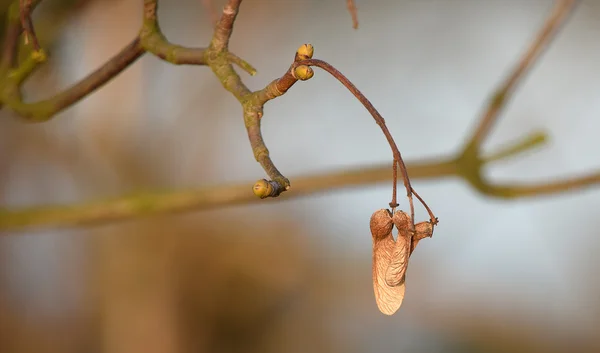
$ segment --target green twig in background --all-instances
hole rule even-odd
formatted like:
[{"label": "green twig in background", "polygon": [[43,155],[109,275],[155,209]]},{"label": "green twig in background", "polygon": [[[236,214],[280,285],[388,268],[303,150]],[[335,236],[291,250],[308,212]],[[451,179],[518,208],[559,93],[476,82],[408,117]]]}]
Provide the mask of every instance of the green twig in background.
[{"label": "green twig in background", "polygon": [[[230,206],[237,206],[268,201],[259,199],[250,193],[247,182],[233,185],[218,185],[189,190],[143,193],[85,204],[25,208],[21,209],[0,209],[0,231],[13,231],[29,229],[91,225],[156,215],[213,209]],[[281,200],[286,200],[358,186],[371,185],[383,182],[389,182],[389,164],[367,168],[361,167],[335,172],[295,177],[294,191]],[[498,185],[485,184],[476,189],[484,195],[504,199],[545,195],[578,190],[600,185],[600,171],[592,174],[543,184],[535,183],[530,184]],[[458,163],[454,157],[426,162],[407,163],[408,171],[413,179],[429,180],[433,179],[438,180],[459,177],[469,181],[466,177],[473,170],[471,165]],[[522,150],[513,149],[513,154],[522,153],[535,146],[523,146]]]}]

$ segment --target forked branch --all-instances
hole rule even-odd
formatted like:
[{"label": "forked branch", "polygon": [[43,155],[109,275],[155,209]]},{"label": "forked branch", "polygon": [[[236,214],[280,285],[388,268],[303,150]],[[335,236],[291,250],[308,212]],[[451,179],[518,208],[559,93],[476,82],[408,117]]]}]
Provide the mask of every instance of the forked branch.
[{"label": "forked branch", "polygon": [[[329,64],[312,58],[313,50],[311,45],[301,46],[288,70],[280,77],[261,90],[251,93],[231,65],[236,64],[250,72],[250,65],[229,53],[228,44],[241,0],[230,0],[217,26],[210,47],[202,49],[184,48],[168,43],[161,33],[156,20],[156,1],[145,0],[144,25],[139,40],[135,40],[114,60],[126,66],[145,51],[149,51],[170,62],[185,64],[202,64],[210,66],[225,88],[233,94],[241,103],[251,145],[256,158],[271,179],[257,182],[253,191],[260,197],[274,197],[289,188],[289,180],[280,173],[271,160],[261,135],[260,126],[265,103],[284,94],[299,80],[309,79],[314,74],[310,66],[318,66],[335,76],[367,107],[384,132],[391,146],[395,146],[381,116],[350,82]],[[394,147],[393,179],[399,166],[403,175],[410,173],[413,178],[424,179],[458,177],[466,181],[482,194],[499,198],[529,197],[583,189],[600,185],[600,170],[583,176],[547,183],[505,185],[489,183],[482,175],[485,164],[512,157],[543,144],[547,137],[542,133],[536,133],[487,156],[482,155],[480,146],[488,135],[506,103],[525,74],[536,62],[579,1],[573,0],[557,0],[554,8],[532,45],[493,96],[463,151],[457,155],[427,162],[402,164],[399,151]],[[248,203],[258,200],[247,192],[247,184],[214,186],[190,191],[142,194],[82,205],[0,210],[0,230],[23,229],[34,227],[65,226],[100,223],[156,214],[206,209]],[[389,165],[366,168],[296,178],[293,197],[389,180]],[[0,59],[0,72],[11,70],[13,87],[17,87],[35,67],[35,60],[31,59],[19,65],[15,63],[16,45],[21,29],[18,2],[14,2],[9,13],[4,50]],[[405,180],[407,191],[424,203],[420,196],[414,192],[409,181]],[[99,73],[93,73],[101,78],[83,80],[82,82],[101,82],[108,79]],[[435,220],[432,211],[425,205],[433,221]],[[3,80],[3,99],[7,90]],[[117,74],[118,70],[113,68],[112,73]]]}]

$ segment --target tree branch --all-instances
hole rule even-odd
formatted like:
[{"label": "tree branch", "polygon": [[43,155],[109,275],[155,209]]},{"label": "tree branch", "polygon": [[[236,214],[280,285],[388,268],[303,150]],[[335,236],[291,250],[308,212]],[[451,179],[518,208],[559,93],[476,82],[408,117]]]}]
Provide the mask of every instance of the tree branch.
[{"label": "tree branch", "polygon": [[[0,231],[18,231],[30,229],[68,227],[100,224],[162,214],[196,211],[263,202],[249,192],[247,183],[232,185],[219,185],[190,190],[144,193],[91,203],[66,206],[45,206],[17,209],[0,209]],[[288,194],[285,200],[344,189],[389,181],[389,164],[369,168],[361,167],[342,171],[296,177],[293,193]],[[497,198],[508,199],[549,195],[600,186],[600,170],[596,173],[545,184],[486,185],[476,188],[481,194]],[[412,178],[426,180],[459,177],[469,182],[468,170],[462,170],[463,166],[458,163],[456,158],[444,158],[415,163],[407,163],[407,168]],[[516,146],[507,148],[512,150],[513,154],[507,154],[502,158],[508,158],[535,147],[535,144],[524,146],[519,150]],[[273,202],[278,199],[268,201]]]},{"label": "tree branch", "polygon": [[31,13],[34,9],[42,0],[20,0],[20,19],[24,34],[25,38],[25,44],[31,41],[34,51],[38,51],[41,50],[39,43],[33,24],[31,17]]},{"label": "tree branch", "polygon": [[[138,37],[134,38],[126,47],[99,68],[76,84],[50,98],[41,101],[30,103],[24,102],[22,97],[21,86],[39,64],[46,60],[46,55],[37,42],[31,19],[31,13],[42,0],[14,0],[9,9],[7,16],[7,26],[3,49],[0,59],[0,102],[29,122],[43,122],[48,120],[58,113],[74,104],[105,84],[119,74],[147,51],[172,64],[207,65],[206,48],[189,48],[169,43],[160,30],[156,16],[157,0],[144,0],[144,21]],[[15,68],[18,45],[18,39],[21,33],[22,25],[33,42],[34,50],[25,61]],[[227,52],[223,60],[228,63],[234,63],[253,76],[257,72],[251,65],[234,54]]]},{"label": "tree branch", "polygon": [[354,29],[358,29],[359,24],[358,21],[357,7],[356,6],[354,0],[347,0],[347,8],[349,12],[351,15],[352,20]]},{"label": "tree branch", "polygon": [[[439,159],[426,163],[408,164],[407,168],[415,179],[458,177],[466,181],[482,194],[500,198],[530,197],[580,189],[600,185],[600,171],[588,175],[539,184],[491,184],[483,176],[483,167],[488,163],[508,158],[541,145],[546,139],[545,134],[537,133],[491,154],[485,158],[481,156],[480,145],[487,136],[508,98],[513,92],[518,82],[539,57],[542,50],[548,45],[558,29],[577,4],[577,0],[557,0],[553,11],[535,41],[505,82],[497,91],[464,150],[455,157]],[[189,61],[210,66],[225,88],[233,94],[241,103],[250,141],[256,158],[273,180],[256,182],[254,190],[258,196],[276,196],[289,187],[289,182],[275,167],[270,158],[260,132],[260,122],[263,115],[263,105],[270,100],[282,95],[299,79],[306,80],[314,75],[309,65],[316,65],[327,69],[323,62],[311,59],[313,52],[312,45],[300,46],[288,71],[261,90],[251,93],[231,66],[232,62],[248,67],[245,62],[229,53],[228,43],[241,0],[230,0],[223,13],[210,46],[205,49],[199,49],[186,59],[176,59],[182,63]],[[156,214],[196,210],[243,204],[259,201],[247,191],[247,185],[217,186],[188,191],[141,194],[83,205],[38,207],[13,210],[0,210],[0,230],[14,230],[45,226],[69,226],[100,223]],[[359,168],[348,171],[295,178],[294,197],[387,180],[389,179],[389,165],[365,169]],[[105,78],[96,80],[87,78],[88,84],[77,84],[86,87],[94,86],[93,82],[102,82],[110,72],[117,72],[119,68],[143,53],[142,40],[156,54],[167,61],[189,49],[170,45],[160,33],[156,19],[156,1],[145,0],[145,39],[136,40],[125,49],[118,64],[103,75],[101,69],[91,75]],[[12,68],[14,54],[11,50],[11,35],[19,35],[21,25],[15,26],[14,11],[9,19],[5,49],[0,64],[0,68]],[[31,58],[19,67],[11,71],[12,88],[19,86],[14,82],[22,82],[35,67],[35,58]],[[20,96],[20,92],[11,92],[3,82],[2,96]],[[154,42],[148,38],[158,35]],[[204,61],[199,60],[201,53]]]},{"label": "tree branch", "polygon": [[[209,209],[268,201],[262,201],[250,193],[247,183],[233,185],[211,186],[195,190],[168,192],[157,192],[140,194],[87,204],[70,206],[54,206],[25,209],[0,210],[0,230],[17,230],[39,228],[74,226],[97,224],[160,214]],[[368,168],[361,167],[351,170],[295,178],[295,189],[291,197],[306,196],[315,193],[339,189],[389,180],[389,165]],[[454,175],[454,166],[446,161],[436,161],[428,163],[409,165],[411,175],[418,178],[437,178]]]},{"label": "tree branch", "polygon": [[489,133],[499,116],[507,102],[512,96],[516,87],[527,73],[536,63],[545,49],[549,46],[563,24],[578,4],[578,0],[557,0],[551,13],[540,30],[535,39],[508,76],[505,81],[494,93],[490,99],[487,108],[478,122],[472,137],[468,140],[468,144],[480,146]]},{"label": "tree branch", "polygon": [[[59,112],[65,109],[99,88],[125,69],[139,58],[144,52],[140,44],[139,39],[136,38],[116,55],[103,65],[76,84],[48,99],[32,103],[27,103],[23,102],[20,90],[20,86],[27,75],[8,76],[2,84],[2,89],[0,98],[4,104],[21,116],[31,122],[41,122],[46,121]],[[32,65],[31,61],[26,61],[27,65]],[[30,67],[27,71],[31,72],[34,67]]]},{"label": "tree branch", "polygon": [[144,0],[144,11],[143,24],[139,35],[142,47],[147,51],[155,55],[161,59],[173,64],[179,65],[183,64],[196,65],[206,65],[206,61],[204,57],[206,48],[188,48],[168,42],[161,30],[157,20],[157,13],[158,5],[157,0]]},{"label": "tree branch", "polygon": [[18,40],[22,29],[20,21],[20,8],[18,2],[13,2],[9,7],[7,14],[6,23],[5,36],[2,51],[0,62],[0,73],[3,77],[9,70],[15,66],[18,52],[17,50],[18,46]]}]

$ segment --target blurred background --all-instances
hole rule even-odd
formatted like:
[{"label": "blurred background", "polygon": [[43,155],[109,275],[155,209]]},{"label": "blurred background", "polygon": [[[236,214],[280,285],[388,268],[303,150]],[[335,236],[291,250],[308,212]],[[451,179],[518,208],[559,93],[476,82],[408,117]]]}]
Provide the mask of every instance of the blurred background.
[{"label": "blurred background", "polygon": [[[441,220],[433,239],[423,241],[411,259],[404,304],[391,318],[378,312],[372,292],[370,215],[389,203],[389,182],[293,199],[293,189],[276,201],[82,228],[1,233],[0,241],[0,352],[246,352],[600,352],[600,297],[598,215],[600,193],[594,188],[546,197],[510,200],[489,199],[458,179],[412,181]],[[259,69],[255,77],[240,74],[251,89],[260,89],[287,69],[299,44],[313,43],[316,57],[326,60],[348,76],[382,113],[406,160],[414,161],[457,153],[491,93],[531,41],[553,6],[553,0],[357,1],[360,28],[354,31],[345,1],[246,0],[241,8],[229,48]],[[174,66],[147,55],[105,87],[47,123],[30,125],[6,111],[0,113],[0,204],[3,208],[84,202],[143,190],[193,188],[207,185],[248,182],[248,189],[265,174],[252,156],[238,102],[225,90],[207,67]],[[551,137],[546,147],[490,166],[486,171],[493,181],[543,181],[590,172],[600,165],[598,154],[600,71],[600,2],[589,0],[583,2],[513,99],[485,146],[487,151],[541,129]],[[390,163],[389,146],[364,108],[334,79],[317,69],[313,80],[295,85],[286,95],[267,104],[262,131],[276,165],[294,184],[294,176]],[[29,99],[43,98],[81,78],[115,54],[135,36],[141,24],[142,2],[137,0],[49,1],[36,14],[37,29],[50,51],[51,61],[26,85]],[[212,34],[210,15],[200,0],[160,1],[160,24],[169,41],[188,46],[206,46]],[[226,1],[213,0],[218,12]],[[426,212],[418,208],[418,219],[427,219]]]}]

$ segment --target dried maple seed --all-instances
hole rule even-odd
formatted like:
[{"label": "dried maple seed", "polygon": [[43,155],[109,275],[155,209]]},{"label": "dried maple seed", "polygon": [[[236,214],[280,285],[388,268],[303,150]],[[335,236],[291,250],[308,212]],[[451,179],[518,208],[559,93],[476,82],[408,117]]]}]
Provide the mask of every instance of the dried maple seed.
[{"label": "dried maple seed", "polygon": [[[373,241],[373,285],[377,305],[380,311],[387,315],[391,315],[397,311],[401,305],[405,294],[405,277],[409,259],[418,241],[426,237],[431,237],[433,229],[431,222],[421,222],[416,225],[413,233],[411,217],[405,212],[397,210],[392,217],[388,209],[377,210],[371,217],[370,225]],[[393,239],[391,222],[398,230],[397,240]]]},{"label": "dried maple seed", "polygon": [[396,242],[393,238],[392,233],[393,224],[391,214],[387,209],[381,209],[372,214],[370,221],[370,226],[373,242],[373,262],[372,267],[373,285],[376,302],[379,309],[383,314],[390,315],[396,312],[401,305],[405,292],[405,288],[404,283],[395,286],[391,286],[385,281],[386,273],[392,261],[392,255],[396,246]]}]

